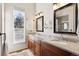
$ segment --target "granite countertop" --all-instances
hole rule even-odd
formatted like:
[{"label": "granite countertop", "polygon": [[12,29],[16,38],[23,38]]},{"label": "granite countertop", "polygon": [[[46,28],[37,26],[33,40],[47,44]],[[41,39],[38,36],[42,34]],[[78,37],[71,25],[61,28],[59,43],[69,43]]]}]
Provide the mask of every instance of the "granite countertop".
[{"label": "granite countertop", "polygon": [[54,40],[50,40],[54,38],[49,39],[45,39],[39,36],[36,36],[30,35],[33,39],[37,39],[37,38],[44,42],[48,43],[57,47],[65,50],[77,55],[79,55],[79,42],[72,42],[61,40],[62,41],[58,40],[60,41]]}]

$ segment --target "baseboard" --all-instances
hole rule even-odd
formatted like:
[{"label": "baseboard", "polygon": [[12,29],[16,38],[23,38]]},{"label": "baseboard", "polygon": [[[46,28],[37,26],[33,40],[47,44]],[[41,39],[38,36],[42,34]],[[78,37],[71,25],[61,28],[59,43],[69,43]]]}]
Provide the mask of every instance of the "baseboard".
[{"label": "baseboard", "polygon": [[9,52],[9,54],[11,54],[17,52],[22,52],[20,51],[25,50],[29,48],[23,48],[25,49],[20,49],[16,51]]}]

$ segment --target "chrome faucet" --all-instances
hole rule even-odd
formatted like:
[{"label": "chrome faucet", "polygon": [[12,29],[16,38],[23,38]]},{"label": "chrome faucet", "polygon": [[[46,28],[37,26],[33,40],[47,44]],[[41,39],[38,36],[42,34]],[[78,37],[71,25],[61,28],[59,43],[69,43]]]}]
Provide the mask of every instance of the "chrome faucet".
[{"label": "chrome faucet", "polygon": [[64,40],[63,37],[62,33],[61,35],[61,39],[59,40]]}]

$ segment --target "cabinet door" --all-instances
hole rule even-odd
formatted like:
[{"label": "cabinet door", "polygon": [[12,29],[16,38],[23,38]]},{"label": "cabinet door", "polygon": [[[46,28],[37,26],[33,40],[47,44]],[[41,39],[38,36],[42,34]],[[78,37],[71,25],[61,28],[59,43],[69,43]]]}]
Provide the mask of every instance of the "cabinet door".
[{"label": "cabinet door", "polygon": [[35,43],[33,39],[31,42],[31,49],[34,55],[35,51]]},{"label": "cabinet door", "polygon": [[31,49],[31,50],[34,54],[35,48],[34,39],[33,41],[30,37],[28,40],[28,48]]},{"label": "cabinet door", "polygon": [[32,44],[31,39],[28,38],[28,48],[30,48],[31,50]]},{"label": "cabinet door", "polygon": [[42,56],[56,56],[56,54],[44,47],[42,47],[42,51],[40,52],[42,52]]},{"label": "cabinet door", "polygon": [[35,55],[40,56],[41,54],[41,49],[40,40],[36,41],[35,42]]},{"label": "cabinet door", "polygon": [[49,55],[47,56],[54,56],[52,55],[59,56],[69,56],[71,53],[63,50],[50,44],[43,42],[41,43],[42,53],[43,56]]}]

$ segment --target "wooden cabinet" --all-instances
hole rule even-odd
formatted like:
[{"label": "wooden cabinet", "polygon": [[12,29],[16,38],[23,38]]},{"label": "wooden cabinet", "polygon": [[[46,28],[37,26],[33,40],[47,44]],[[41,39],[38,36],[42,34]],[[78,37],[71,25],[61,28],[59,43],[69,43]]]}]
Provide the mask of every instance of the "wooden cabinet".
[{"label": "wooden cabinet", "polygon": [[32,51],[34,55],[39,56],[41,55],[41,51],[40,53],[41,49],[40,42],[41,44],[40,40],[36,40],[32,39],[29,35],[28,40],[28,48],[32,50],[30,51]]},{"label": "wooden cabinet", "polygon": [[31,44],[32,46],[31,39],[28,38],[28,48],[32,49],[31,48]]},{"label": "wooden cabinet", "polygon": [[35,40],[35,55],[40,56],[41,54],[41,41],[39,40]]},{"label": "wooden cabinet", "polygon": [[43,42],[41,44],[41,48],[42,56],[70,56],[72,54],[68,52],[59,48],[47,43]]},{"label": "wooden cabinet", "polygon": [[42,41],[38,39],[39,40],[32,39],[30,36],[28,39],[28,48],[31,49],[34,54],[34,55],[39,56],[72,56],[73,54],[73,56],[75,55],[70,52],[66,51],[63,49],[61,49],[48,43]]},{"label": "wooden cabinet", "polygon": [[28,37],[28,48],[31,49],[31,50],[34,54],[35,48],[34,40],[31,39],[33,38]]}]

